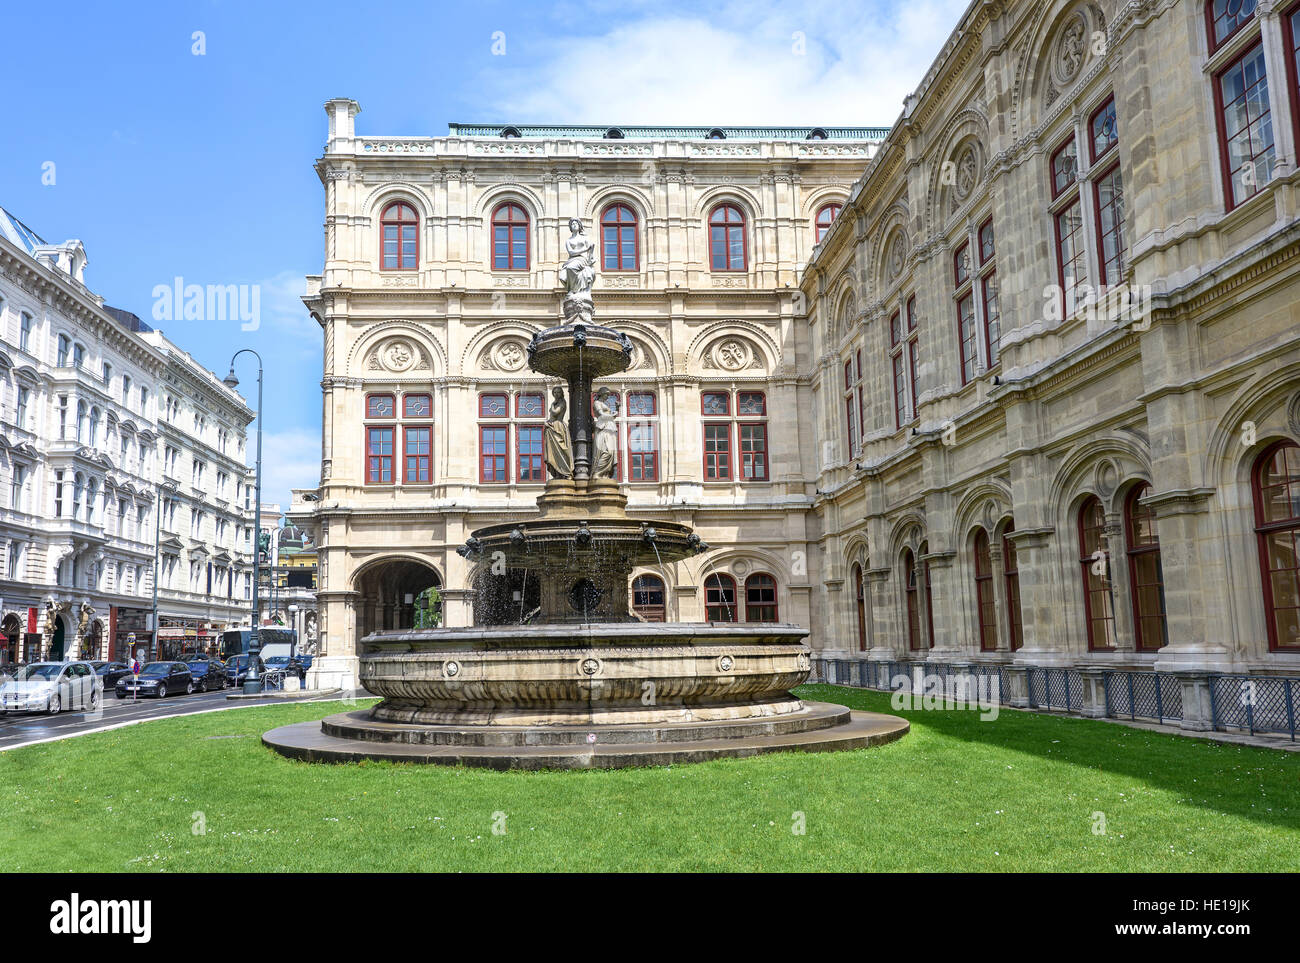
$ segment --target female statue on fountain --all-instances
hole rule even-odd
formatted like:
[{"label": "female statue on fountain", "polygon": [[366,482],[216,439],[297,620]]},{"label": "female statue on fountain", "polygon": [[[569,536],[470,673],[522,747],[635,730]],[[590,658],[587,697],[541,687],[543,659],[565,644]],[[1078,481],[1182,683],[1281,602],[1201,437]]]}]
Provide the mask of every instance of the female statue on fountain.
[{"label": "female statue on fountain", "polygon": [[571,322],[580,321],[591,324],[593,307],[591,291],[595,276],[595,244],[584,232],[581,220],[575,217],[569,220],[570,236],[565,243],[565,249],[568,256],[560,270],[560,276],[565,285],[566,293],[563,304],[565,320]]},{"label": "female statue on fountain", "polygon": [[594,437],[595,449],[591,473],[593,478],[614,478],[616,472],[617,456],[617,428],[616,397],[608,387],[600,387],[593,400],[593,410],[595,421],[595,433]]},{"label": "female statue on fountain", "polygon": [[549,408],[549,414],[544,433],[543,446],[543,460],[551,476],[560,479],[569,479],[573,473],[572,457],[568,427],[566,421],[567,408],[562,388],[557,386],[552,389],[553,400]]}]

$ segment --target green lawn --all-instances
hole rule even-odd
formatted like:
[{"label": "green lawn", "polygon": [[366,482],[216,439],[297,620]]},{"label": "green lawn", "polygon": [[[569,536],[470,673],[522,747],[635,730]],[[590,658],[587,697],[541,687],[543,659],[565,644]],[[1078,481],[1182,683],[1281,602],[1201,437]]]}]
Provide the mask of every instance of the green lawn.
[{"label": "green lawn", "polygon": [[[337,703],[242,709],[160,721],[0,754],[0,868],[10,871],[598,870],[835,870],[1300,871],[1300,755],[1178,738],[1104,723],[1005,710],[991,723],[968,711],[906,712],[912,733],[885,747],[846,753],[775,755],[678,767],[607,772],[511,773],[390,764],[323,766],[287,761],[261,746],[258,736],[268,728],[338,712]],[[808,685],[800,694],[865,709],[890,712],[887,693]],[[1105,813],[1106,835],[1093,834],[1096,812]],[[505,834],[492,833],[496,813],[505,813]],[[806,834],[792,833],[796,812],[804,815]],[[191,831],[202,818],[206,834]]]}]

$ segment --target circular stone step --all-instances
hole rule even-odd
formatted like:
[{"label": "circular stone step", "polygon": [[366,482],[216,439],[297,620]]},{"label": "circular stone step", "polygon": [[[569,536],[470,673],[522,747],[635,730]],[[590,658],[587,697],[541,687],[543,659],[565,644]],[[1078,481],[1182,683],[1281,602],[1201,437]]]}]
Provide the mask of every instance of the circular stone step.
[{"label": "circular stone step", "polygon": [[512,746],[623,745],[643,743],[682,743],[710,739],[740,739],[820,730],[846,724],[850,721],[850,709],[834,704],[806,704],[801,711],[784,715],[713,722],[692,721],[651,726],[630,725],[472,726],[403,724],[373,718],[369,709],[329,716],[321,722],[321,729],[328,736],[367,742],[420,745],[479,746]]},{"label": "circular stone step", "polygon": [[[581,729],[582,743],[529,742],[503,745],[475,744],[485,734],[480,727],[460,728],[461,744],[369,740],[328,734],[320,722],[307,722],[273,729],[263,735],[263,743],[284,756],[302,761],[339,763],[372,760],[481,767],[503,770],[590,769],[681,764],[783,751],[831,751],[865,748],[898,739],[910,729],[902,718],[875,713],[850,711],[841,706],[809,701],[805,722],[832,720],[828,726],[776,731],[787,719],[675,727],[659,726],[646,730],[660,737],[655,741],[621,742],[605,728]],[[340,714],[326,719],[336,730],[356,734],[354,717],[365,712]],[[736,734],[736,725],[767,731]],[[454,738],[450,725],[445,736]],[[404,727],[381,724],[397,730]]]}]

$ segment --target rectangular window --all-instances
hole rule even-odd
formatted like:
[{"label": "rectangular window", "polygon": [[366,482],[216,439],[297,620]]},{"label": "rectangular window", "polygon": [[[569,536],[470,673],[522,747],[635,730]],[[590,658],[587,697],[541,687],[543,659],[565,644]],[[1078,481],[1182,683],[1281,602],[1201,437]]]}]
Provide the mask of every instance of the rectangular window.
[{"label": "rectangular window", "polygon": [[995,254],[995,245],[992,218],[989,218],[978,230],[978,240],[980,251],[980,267],[986,266]]},{"label": "rectangular window", "polygon": [[1125,248],[1123,232],[1123,220],[1124,205],[1120,169],[1118,164],[1095,182],[1095,197],[1097,210],[1101,275],[1100,282],[1104,285],[1114,285],[1120,283],[1123,277]]},{"label": "rectangular window", "polygon": [[431,479],[430,469],[431,437],[431,428],[427,426],[405,426],[403,430],[404,454],[404,470],[403,479],[404,483],[428,483]]},{"label": "rectangular window", "polygon": [[1063,290],[1063,308],[1066,316],[1072,315],[1078,306],[1079,289],[1089,283],[1085,246],[1083,240],[1082,205],[1077,199],[1055,216],[1058,267],[1060,274],[1060,283]]},{"label": "rectangular window", "polygon": [[1078,166],[1077,146],[1074,139],[1070,138],[1067,142],[1054,153],[1051,160],[1051,182],[1053,199],[1057,198],[1077,180]]},{"label": "rectangular window", "polygon": [[11,508],[16,511],[24,511],[23,494],[26,476],[26,466],[14,462],[12,469],[11,482]]},{"label": "rectangular window", "polygon": [[706,423],[703,427],[704,438],[705,480],[731,480],[730,455],[730,423]]},{"label": "rectangular window", "polygon": [[629,392],[627,396],[627,413],[629,417],[643,417],[654,416],[656,412],[655,394],[648,392]]},{"label": "rectangular window", "polygon": [[767,441],[765,424],[752,424],[743,422],[738,425],[742,476],[743,480],[766,480],[768,476],[767,467]]},{"label": "rectangular window", "polygon": [[27,416],[30,394],[29,388],[19,386],[17,390],[15,416],[15,422],[16,426],[22,429],[26,429]]},{"label": "rectangular window", "polygon": [[[543,434],[544,430],[542,426],[521,426],[517,426],[517,481],[521,483],[526,482],[542,482],[546,480],[543,459]],[[527,396],[537,398],[540,405],[540,396]]]},{"label": "rectangular window", "polygon": [[966,283],[970,278],[970,268],[969,245],[964,243],[957,251],[954,256],[954,273],[955,283],[958,287]]},{"label": "rectangular window", "polygon": [[1262,43],[1256,43],[1217,76],[1215,90],[1219,115],[1221,145],[1229,208],[1234,207],[1255,194],[1272,179],[1275,161],[1274,135],[1269,104],[1268,84]]},{"label": "rectangular window", "polygon": [[1256,0],[1213,0],[1212,4],[1207,5],[1206,15],[1209,22],[1211,51],[1216,50],[1243,25],[1254,16],[1257,4]]},{"label": "rectangular window", "polygon": [[1089,127],[1090,150],[1093,163],[1097,162],[1101,157],[1118,143],[1115,102],[1112,96],[1091,116]]},{"label": "rectangular window", "polygon": [[508,403],[506,394],[485,394],[480,396],[480,417],[489,418],[501,418],[508,417]]},{"label": "rectangular window", "polygon": [[982,281],[983,306],[986,340],[989,356],[989,363],[991,367],[998,364],[1000,339],[1000,312],[998,298],[998,286],[996,274],[991,272]]},{"label": "rectangular window", "polygon": [[[635,423],[628,425],[629,481],[658,481],[658,443],[657,426],[652,423]],[[632,406],[629,396],[629,408]]]},{"label": "rectangular window", "polygon": [[507,472],[508,444],[508,429],[503,426],[480,426],[480,481],[484,483],[503,483],[508,481]]},{"label": "rectangular window", "polygon": [[725,416],[730,414],[729,394],[725,392],[703,392],[702,397],[702,413],[706,415],[720,415]]},{"label": "rectangular window", "polygon": [[370,427],[366,429],[367,445],[367,483],[376,484],[387,484],[393,482],[393,461],[394,427]]},{"label": "rectangular window", "polygon": [[393,395],[368,395],[366,401],[366,418],[393,418],[395,413],[395,401]]},{"label": "rectangular window", "polygon": [[911,393],[909,401],[908,421],[916,420],[917,415],[917,404],[916,400],[917,384],[917,344],[914,339],[908,344],[909,367],[909,376],[911,388]]},{"label": "rectangular window", "polygon": [[896,428],[901,429],[907,420],[907,390],[903,364],[903,358],[901,353],[895,355],[892,362],[893,372],[894,402],[896,417]]},{"label": "rectangular window", "polygon": [[762,416],[766,414],[765,405],[765,395],[760,392],[750,392],[740,391],[737,397],[737,413],[741,416]]},{"label": "rectangular window", "polygon": [[1291,91],[1292,115],[1296,133],[1297,142],[1300,142],[1300,5],[1296,5],[1288,14],[1284,15],[1286,52]]},{"label": "rectangular window", "polygon": [[962,382],[965,384],[975,377],[978,361],[974,301],[973,295],[967,294],[959,300],[957,308],[958,312]]}]

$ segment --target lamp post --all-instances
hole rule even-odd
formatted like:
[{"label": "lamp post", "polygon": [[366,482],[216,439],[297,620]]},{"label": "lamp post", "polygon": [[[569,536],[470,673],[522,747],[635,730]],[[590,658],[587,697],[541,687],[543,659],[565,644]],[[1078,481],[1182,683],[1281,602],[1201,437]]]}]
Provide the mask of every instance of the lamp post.
[{"label": "lamp post", "polygon": [[260,577],[260,518],[262,467],[261,461],[262,447],[262,406],[263,364],[259,354],[252,349],[244,348],[232,355],[230,370],[223,383],[233,391],[240,384],[234,370],[234,362],[242,353],[249,353],[258,359],[257,415],[255,506],[254,576],[253,583],[252,614],[250,624],[248,662],[248,670],[243,689],[245,694],[256,694],[262,691],[261,679],[258,671],[260,647],[259,637],[260,607],[259,587]]}]

